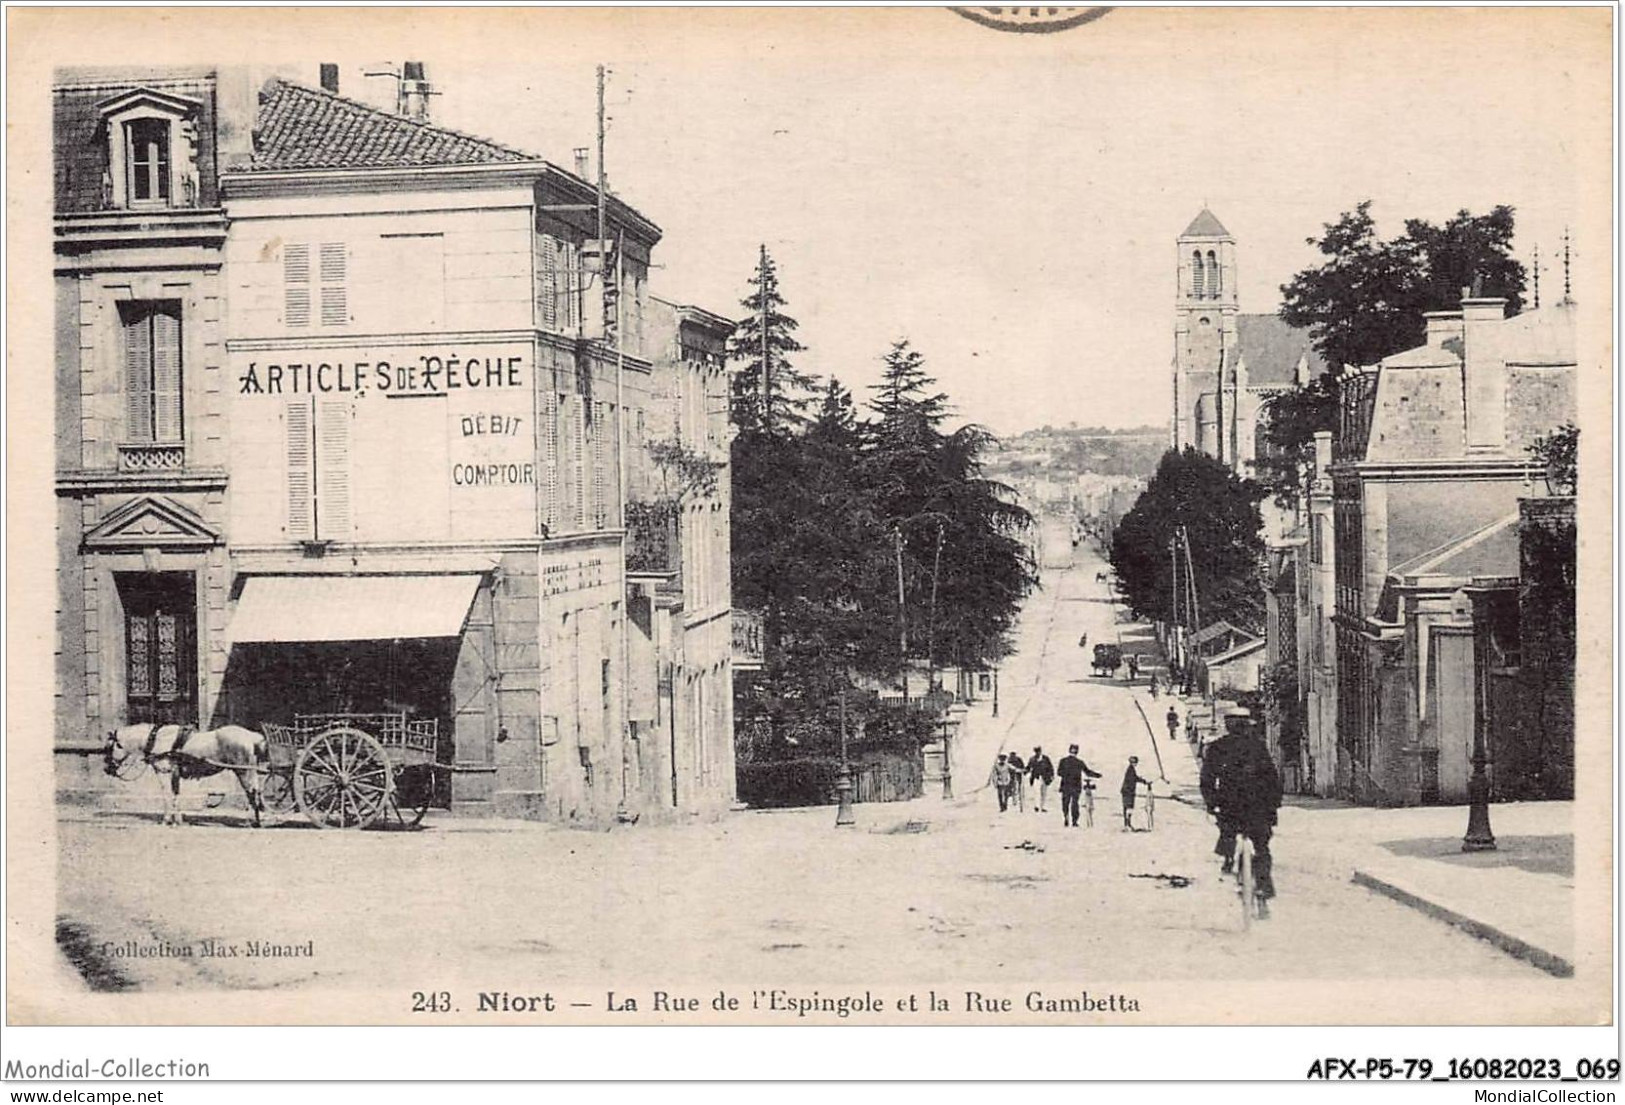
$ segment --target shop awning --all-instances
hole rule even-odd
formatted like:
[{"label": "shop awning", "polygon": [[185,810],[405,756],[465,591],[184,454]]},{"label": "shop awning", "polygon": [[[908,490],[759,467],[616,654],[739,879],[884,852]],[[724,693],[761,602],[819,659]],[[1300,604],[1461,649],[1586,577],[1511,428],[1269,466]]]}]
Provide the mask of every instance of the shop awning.
[{"label": "shop awning", "polygon": [[239,598],[226,634],[231,644],[317,642],[459,637],[481,577],[474,574],[452,575],[333,576],[313,575],[249,577]]}]

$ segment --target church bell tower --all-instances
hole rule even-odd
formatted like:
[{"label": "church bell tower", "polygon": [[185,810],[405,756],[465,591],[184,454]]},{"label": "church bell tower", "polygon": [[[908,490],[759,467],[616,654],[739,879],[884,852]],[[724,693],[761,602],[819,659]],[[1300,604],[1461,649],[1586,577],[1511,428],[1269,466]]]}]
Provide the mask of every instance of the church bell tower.
[{"label": "church bell tower", "polygon": [[1234,421],[1235,398],[1231,364],[1237,348],[1236,317],[1238,312],[1235,239],[1205,206],[1177,239],[1174,376],[1173,446],[1179,450],[1189,445],[1227,461],[1232,447],[1222,427]]}]

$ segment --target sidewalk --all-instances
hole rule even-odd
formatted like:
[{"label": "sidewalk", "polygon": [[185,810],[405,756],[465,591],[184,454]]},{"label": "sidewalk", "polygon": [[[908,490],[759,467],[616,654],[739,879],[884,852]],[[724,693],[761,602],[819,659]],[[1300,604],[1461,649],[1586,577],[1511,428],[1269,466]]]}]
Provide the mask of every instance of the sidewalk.
[{"label": "sidewalk", "polygon": [[1281,812],[1281,835],[1350,865],[1353,881],[1464,930],[1552,974],[1565,978],[1574,974],[1574,843],[1571,802],[1493,804],[1489,812],[1498,847],[1494,852],[1465,853],[1460,850],[1468,819],[1467,806],[1390,809],[1287,806]]}]

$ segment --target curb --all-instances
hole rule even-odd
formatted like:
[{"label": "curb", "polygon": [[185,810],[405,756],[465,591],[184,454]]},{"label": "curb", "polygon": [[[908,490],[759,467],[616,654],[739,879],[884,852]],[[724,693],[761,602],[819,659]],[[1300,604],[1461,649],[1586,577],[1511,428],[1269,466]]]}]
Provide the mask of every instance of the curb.
[{"label": "curb", "polygon": [[1355,884],[1365,887],[1462,930],[1497,947],[1511,956],[1525,961],[1557,977],[1570,978],[1574,973],[1573,964],[1561,956],[1532,944],[1500,928],[1423,897],[1399,884],[1362,870],[1355,870],[1352,880]]}]

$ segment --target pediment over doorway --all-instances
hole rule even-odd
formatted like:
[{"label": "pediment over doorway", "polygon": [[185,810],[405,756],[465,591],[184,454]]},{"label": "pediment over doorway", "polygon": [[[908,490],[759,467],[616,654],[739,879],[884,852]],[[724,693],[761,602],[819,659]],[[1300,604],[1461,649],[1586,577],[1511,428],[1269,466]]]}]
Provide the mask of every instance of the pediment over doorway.
[{"label": "pediment over doorway", "polygon": [[192,510],[168,497],[147,495],[135,498],[118,506],[85,534],[83,545],[86,551],[124,551],[143,548],[186,549],[205,548],[224,544],[223,535]]}]

